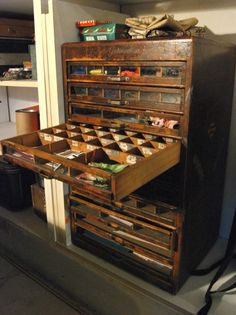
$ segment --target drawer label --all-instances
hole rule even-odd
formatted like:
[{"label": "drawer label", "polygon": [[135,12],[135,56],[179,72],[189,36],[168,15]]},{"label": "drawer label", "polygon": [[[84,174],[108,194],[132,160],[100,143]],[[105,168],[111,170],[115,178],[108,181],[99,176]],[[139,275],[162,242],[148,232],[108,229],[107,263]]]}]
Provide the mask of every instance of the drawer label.
[{"label": "drawer label", "polygon": [[126,160],[128,164],[136,164],[137,160],[137,157],[133,155],[127,155]]}]

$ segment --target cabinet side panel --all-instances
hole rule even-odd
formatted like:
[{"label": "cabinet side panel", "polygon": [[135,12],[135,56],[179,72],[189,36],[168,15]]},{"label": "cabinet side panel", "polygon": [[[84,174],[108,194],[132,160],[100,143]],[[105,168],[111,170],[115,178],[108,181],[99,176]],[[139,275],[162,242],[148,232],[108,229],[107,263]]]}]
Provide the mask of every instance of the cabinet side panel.
[{"label": "cabinet side panel", "polygon": [[194,43],[194,54],[192,86],[192,96],[189,121],[188,143],[184,203],[185,216],[182,263],[183,279],[185,274],[197,266],[216,240],[218,235],[222,204],[226,161],[232,103],[235,65],[235,51],[232,47],[228,47],[201,39],[196,39]]}]

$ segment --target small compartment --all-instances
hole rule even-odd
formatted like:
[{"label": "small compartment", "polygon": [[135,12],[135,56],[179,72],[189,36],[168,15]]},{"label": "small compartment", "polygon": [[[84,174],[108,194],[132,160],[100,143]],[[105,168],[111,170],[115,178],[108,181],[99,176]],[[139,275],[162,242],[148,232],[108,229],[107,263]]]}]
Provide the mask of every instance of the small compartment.
[{"label": "small compartment", "polygon": [[81,136],[81,130],[79,128],[75,128],[71,130],[68,130],[66,131],[68,136],[68,138],[72,138],[77,136]]},{"label": "small compartment", "polygon": [[90,131],[85,133],[84,134],[83,132],[82,137],[86,142],[89,141],[96,139],[97,139],[97,135],[95,131]]},{"label": "small compartment", "polygon": [[53,136],[53,140],[54,142],[64,140],[62,139],[67,139],[68,137],[68,133],[65,131],[61,131],[63,132],[57,133]]},{"label": "small compartment", "polygon": [[130,138],[132,142],[136,145],[141,145],[146,142],[146,140],[142,134],[140,133],[135,133],[137,134],[133,134]]},{"label": "small compartment", "polygon": [[82,154],[84,154],[84,151],[79,147],[73,146],[73,142],[69,142],[64,140],[52,144],[50,147],[50,151],[54,154],[61,157],[62,158],[72,160],[76,158]]},{"label": "small compartment", "polygon": [[122,139],[122,140],[118,142],[118,144],[122,151],[125,152],[135,149],[136,147],[133,143],[130,138],[126,138]]},{"label": "small compartment", "polygon": [[175,227],[177,224],[177,210],[174,206],[166,204],[154,200],[149,200],[145,199],[141,196],[133,194],[127,197],[122,200],[122,206],[125,212],[129,215],[137,216],[138,218],[142,218],[148,222],[155,222],[164,226],[169,227]]},{"label": "small compartment", "polygon": [[126,160],[127,164],[135,164],[140,161],[144,158],[144,156],[138,148],[133,148],[125,152],[127,153],[126,156]]},{"label": "small compartment", "polygon": [[[102,146],[108,146],[115,143],[113,136],[109,133],[106,134],[106,135],[99,138],[100,142],[101,142]],[[103,134],[103,131],[102,132]]]},{"label": "small compartment", "polygon": [[104,70],[103,67],[99,66],[92,65],[87,67],[88,73],[88,74],[93,75],[100,75],[104,74]]},{"label": "small compartment", "polygon": [[139,150],[141,151],[144,156],[148,156],[153,154],[157,152],[158,150],[157,148],[153,148],[155,147],[149,142],[147,142],[145,143],[140,146],[139,145]]},{"label": "small compartment", "polygon": [[110,135],[110,131],[106,128],[102,128],[98,129],[95,129],[95,131],[98,137],[104,137],[104,138],[108,135]]},{"label": "small compartment", "polygon": [[118,142],[124,140],[124,139],[128,139],[127,135],[126,135],[124,131],[123,134],[121,130],[119,133],[116,131],[112,133],[112,138],[113,136],[114,140]]},{"label": "small compartment", "polygon": [[[86,164],[89,166],[86,172],[82,172],[78,170],[72,169],[71,172],[71,176],[82,183],[104,189],[111,189],[111,178],[108,174],[116,174],[120,172],[125,169],[128,165],[118,163],[111,157],[107,155],[103,149],[98,149],[86,154],[84,161],[79,161]],[[103,176],[95,172],[91,173],[91,168],[95,169],[95,170],[99,169],[99,170],[103,171],[102,174],[107,176]]]}]

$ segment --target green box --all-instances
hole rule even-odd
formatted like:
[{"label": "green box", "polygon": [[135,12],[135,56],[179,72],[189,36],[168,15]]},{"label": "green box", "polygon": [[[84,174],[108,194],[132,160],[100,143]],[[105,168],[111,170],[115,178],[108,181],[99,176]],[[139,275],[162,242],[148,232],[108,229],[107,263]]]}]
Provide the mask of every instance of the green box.
[{"label": "green box", "polygon": [[110,24],[103,24],[95,26],[85,27],[80,30],[80,40],[83,41],[94,41],[107,40],[126,39],[129,37],[128,32],[129,28],[127,25],[123,24],[117,24],[114,23]]}]

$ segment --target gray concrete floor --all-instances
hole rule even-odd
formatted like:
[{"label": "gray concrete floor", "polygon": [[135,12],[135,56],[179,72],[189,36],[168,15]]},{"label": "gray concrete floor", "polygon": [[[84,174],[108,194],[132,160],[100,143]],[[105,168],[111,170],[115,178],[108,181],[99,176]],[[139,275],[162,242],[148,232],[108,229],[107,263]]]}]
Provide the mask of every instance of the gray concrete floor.
[{"label": "gray concrete floor", "polygon": [[79,313],[73,309],[46,289],[34,281],[26,275],[16,268],[6,260],[0,257],[0,315],[45,315],[43,314],[51,315],[78,315]]}]

